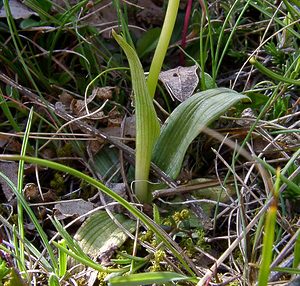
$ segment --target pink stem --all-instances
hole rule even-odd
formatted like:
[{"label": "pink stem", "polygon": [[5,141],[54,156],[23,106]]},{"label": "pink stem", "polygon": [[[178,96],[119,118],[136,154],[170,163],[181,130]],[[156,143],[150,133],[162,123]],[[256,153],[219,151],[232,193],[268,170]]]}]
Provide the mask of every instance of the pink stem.
[{"label": "pink stem", "polygon": [[[181,43],[182,49],[185,49],[186,45],[186,41],[188,29],[189,21],[191,13],[192,5],[192,0],[188,0],[185,16],[183,29],[182,34],[182,39]],[[180,57],[180,65],[184,66],[184,54],[185,53],[181,52]]]}]

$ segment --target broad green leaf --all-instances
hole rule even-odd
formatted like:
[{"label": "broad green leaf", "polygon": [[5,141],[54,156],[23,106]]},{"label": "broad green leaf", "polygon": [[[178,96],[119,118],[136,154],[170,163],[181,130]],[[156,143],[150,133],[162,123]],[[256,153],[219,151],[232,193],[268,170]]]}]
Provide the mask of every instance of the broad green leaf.
[{"label": "broad green leaf", "polygon": [[191,279],[192,278],[173,272],[150,272],[146,273],[143,273],[133,274],[125,276],[115,277],[110,279],[108,285],[111,286],[132,286],[145,285],[160,284],[168,282],[187,280]]},{"label": "broad green leaf", "polygon": [[107,146],[105,146],[97,153],[93,156],[92,160],[90,160],[90,163],[92,167],[101,177],[104,180],[108,178],[112,178],[111,182],[115,182],[114,174],[115,174],[119,167],[119,154],[117,149],[111,148]]},{"label": "broad green leaf", "polygon": [[[99,211],[87,219],[78,230],[75,237],[83,251],[88,254],[92,257],[95,258],[106,252],[110,251],[119,247],[124,243],[127,238],[127,236],[123,231],[112,219],[105,211]],[[121,214],[116,214],[115,218],[127,231],[132,232],[135,230],[136,222],[128,218]]]},{"label": "broad green leaf", "polygon": [[154,107],[152,99],[149,94],[142,66],[134,49],[120,36],[113,31],[113,36],[124,51],[127,57],[129,64],[131,73],[132,85],[135,100],[136,112],[136,153],[135,176],[135,191],[138,198],[141,202],[146,202],[150,200],[150,195],[148,191],[148,178],[149,174],[152,151],[160,130],[159,124]]},{"label": "broad green leaf", "polygon": [[216,119],[229,108],[240,100],[243,99],[247,99],[248,97],[227,88],[216,88],[194,94],[194,95],[179,105],[172,113],[166,121],[161,130],[161,134],[155,146],[153,154],[153,162],[172,178],[175,179],[179,174],[184,157],[188,147],[190,144],[201,131],[206,126]]}]

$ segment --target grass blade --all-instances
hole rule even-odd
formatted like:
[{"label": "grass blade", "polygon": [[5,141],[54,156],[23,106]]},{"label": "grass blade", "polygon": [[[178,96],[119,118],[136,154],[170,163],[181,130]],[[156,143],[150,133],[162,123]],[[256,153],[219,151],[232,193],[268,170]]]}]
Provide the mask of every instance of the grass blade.
[{"label": "grass blade", "polygon": [[[0,171],[0,175],[5,181],[11,189],[17,198],[18,202],[22,204],[23,209],[25,210],[31,221],[37,230],[45,247],[46,247],[49,256],[50,256],[52,271],[56,271],[58,269],[57,260],[50,245],[46,234],[42,228],[32,209],[30,207],[26,201],[23,195],[18,192],[16,187],[9,178],[2,173]],[[19,156],[18,157],[22,158],[26,158],[26,155],[25,157]]]},{"label": "grass blade", "polygon": [[170,282],[181,281],[186,280],[190,280],[191,278],[183,275],[172,272],[150,272],[146,273],[143,273],[133,274],[125,276],[111,278],[109,281],[108,285],[111,286],[132,286],[145,285],[160,284]]},{"label": "grass blade", "polygon": [[[20,238],[19,242],[16,246],[16,250],[19,254],[20,259],[20,263],[18,260],[18,267],[24,271],[26,268],[25,264],[24,243],[25,235],[24,226],[23,207],[22,203],[18,199],[17,203],[18,221],[18,230],[21,240]],[[27,124],[23,139],[21,150],[21,156],[25,156],[27,148],[28,142],[31,126],[33,115],[33,108],[31,108],[28,118]],[[20,159],[19,163],[18,172],[17,192],[22,196],[23,188],[24,166],[24,161]],[[19,249],[17,251],[17,245]]]},{"label": "grass blade", "polygon": [[21,131],[19,126],[15,120],[6,101],[3,95],[2,90],[0,87],[0,106],[4,115],[5,115],[7,119],[13,128],[16,132],[20,132]]},{"label": "grass blade", "polygon": [[253,57],[249,60],[250,64],[251,64],[255,66],[260,72],[266,75],[272,79],[275,80],[293,85],[300,85],[300,80],[297,80],[278,74],[267,68],[262,64],[254,57]]},{"label": "grass blade", "polygon": [[299,233],[296,239],[295,245],[294,248],[294,255],[293,268],[297,268],[299,266],[300,262],[300,233]]},{"label": "grass blade", "polygon": [[275,232],[276,219],[277,213],[278,197],[280,185],[280,171],[278,168],[276,176],[277,174],[275,185],[274,192],[272,201],[269,209],[266,215],[265,228],[264,236],[263,240],[262,259],[259,272],[258,281],[258,286],[266,286],[268,283],[268,279],[270,272],[270,266],[272,258],[273,242],[274,242]]}]

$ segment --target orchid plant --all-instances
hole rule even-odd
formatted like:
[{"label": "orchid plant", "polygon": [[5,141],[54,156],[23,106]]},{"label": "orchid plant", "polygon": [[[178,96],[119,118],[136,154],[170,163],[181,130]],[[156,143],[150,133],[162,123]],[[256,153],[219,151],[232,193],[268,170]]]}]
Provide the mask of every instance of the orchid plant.
[{"label": "orchid plant", "polygon": [[216,119],[229,108],[240,100],[248,98],[246,96],[226,88],[216,88],[200,92],[195,94],[181,104],[175,109],[161,128],[154,108],[153,99],[159,76],[175,23],[179,4],[179,0],[169,0],[164,22],[158,44],[154,54],[147,81],[141,63],[133,47],[128,44],[123,37],[113,31],[113,35],[115,39],[124,51],[127,57],[130,66],[132,85],[135,99],[136,115],[136,148],[135,171],[135,193],[138,199],[144,203],[150,203],[152,197],[148,182],[151,160],[171,178],[175,179],[179,174],[184,157],[188,147],[202,129]]}]

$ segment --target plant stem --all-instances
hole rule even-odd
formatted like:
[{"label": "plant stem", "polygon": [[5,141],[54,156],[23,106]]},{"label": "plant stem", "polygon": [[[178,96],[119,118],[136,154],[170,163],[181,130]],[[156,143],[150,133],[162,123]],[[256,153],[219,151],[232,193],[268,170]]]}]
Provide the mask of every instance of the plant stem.
[{"label": "plant stem", "polygon": [[160,71],[167,51],[174,27],[177,16],[179,5],[179,0],[169,0],[166,14],[160,36],[149,71],[149,75],[147,80],[147,84],[150,96],[153,98],[155,93],[156,88]]},{"label": "plant stem", "polygon": [[295,85],[300,85],[300,80],[297,80],[283,76],[272,71],[259,62],[257,60],[255,57],[251,57],[253,58],[250,58],[249,63],[253,65],[262,73],[266,75],[272,79],[277,81]]},{"label": "plant stem", "polygon": [[265,229],[263,241],[262,258],[258,279],[258,286],[266,286],[268,283],[268,279],[270,272],[270,266],[272,258],[272,252],[275,233],[276,218],[277,214],[278,198],[280,186],[280,169],[276,169],[276,180],[274,188],[273,198],[267,214],[266,213]]},{"label": "plant stem", "polygon": [[[181,45],[182,49],[185,49],[186,45],[187,35],[188,30],[188,26],[190,18],[192,6],[192,0],[188,0],[184,21],[183,31],[182,32],[182,36]],[[180,57],[180,65],[184,65],[184,54],[181,50]]]}]

